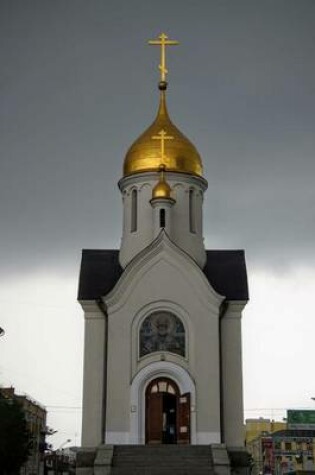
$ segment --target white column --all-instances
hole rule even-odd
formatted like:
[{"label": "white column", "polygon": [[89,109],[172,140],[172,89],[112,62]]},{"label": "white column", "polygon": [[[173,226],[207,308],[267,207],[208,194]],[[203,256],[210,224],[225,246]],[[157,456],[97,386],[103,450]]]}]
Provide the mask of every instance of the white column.
[{"label": "white column", "polygon": [[82,302],[82,306],[85,313],[85,330],[84,353],[83,402],[82,427],[82,447],[94,447],[99,445],[102,441],[103,423],[104,414],[103,407],[105,384],[104,385],[105,367],[105,347],[106,343],[105,338],[106,326],[105,316],[98,307],[95,302]]},{"label": "white column", "polygon": [[226,312],[221,320],[221,360],[222,396],[223,421],[224,441],[228,446],[237,446],[239,447],[244,445],[243,421],[243,395],[242,372],[242,353],[241,330],[241,314],[246,302],[229,302]]}]

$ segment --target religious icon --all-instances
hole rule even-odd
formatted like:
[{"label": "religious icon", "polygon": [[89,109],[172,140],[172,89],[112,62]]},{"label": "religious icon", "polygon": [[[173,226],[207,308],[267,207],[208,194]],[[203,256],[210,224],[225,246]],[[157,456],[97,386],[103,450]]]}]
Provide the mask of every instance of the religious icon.
[{"label": "religious icon", "polygon": [[168,351],[185,357],[185,332],[183,324],[178,317],[168,312],[155,312],[145,319],[140,329],[140,357],[157,351]]}]

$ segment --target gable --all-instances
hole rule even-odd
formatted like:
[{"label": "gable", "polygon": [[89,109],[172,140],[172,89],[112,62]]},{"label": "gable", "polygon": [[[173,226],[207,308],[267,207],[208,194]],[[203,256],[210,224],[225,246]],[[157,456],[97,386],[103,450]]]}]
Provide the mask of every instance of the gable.
[{"label": "gable", "polygon": [[[225,296],[227,300],[249,300],[248,291],[245,257],[243,250],[207,250],[207,261],[203,271],[210,284],[217,293]],[[78,293],[78,300],[82,301],[87,300],[97,300],[106,295],[112,290],[122,275],[123,271],[119,263],[119,250],[83,250],[81,264]]]}]

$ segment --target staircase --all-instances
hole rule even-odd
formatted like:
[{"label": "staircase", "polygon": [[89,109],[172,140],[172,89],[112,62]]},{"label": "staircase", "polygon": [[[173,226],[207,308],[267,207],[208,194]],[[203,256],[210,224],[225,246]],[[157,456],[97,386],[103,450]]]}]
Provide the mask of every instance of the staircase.
[{"label": "staircase", "polygon": [[114,449],[112,462],[111,475],[199,475],[214,474],[214,470],[211,450],[211,446],[173,445],[143,445],[139,446],[133,445],[116,445]]}]

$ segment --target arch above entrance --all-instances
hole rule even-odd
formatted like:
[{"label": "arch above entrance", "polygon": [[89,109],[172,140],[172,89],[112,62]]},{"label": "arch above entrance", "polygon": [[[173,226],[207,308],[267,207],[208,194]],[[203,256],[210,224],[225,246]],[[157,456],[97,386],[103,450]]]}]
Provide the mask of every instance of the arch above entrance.
[{"label": "arch above entrance", "polygon": [[129,443],[134,444],[145,444],[145,394],[147,388],[153,380],[160,378],[167,378],[173,381],[178,387],[181,394],[190,393],[191,407],[191,420],[190,427],[192,444],[196,444],[196,421],[195,406],[196,402],[195,385],[189,373],[182,367],[170,362],[160,361],[151,364],[140,370],[134,378],[131,384],[130,401],[131,412],[130,415],[130,432]]}]

